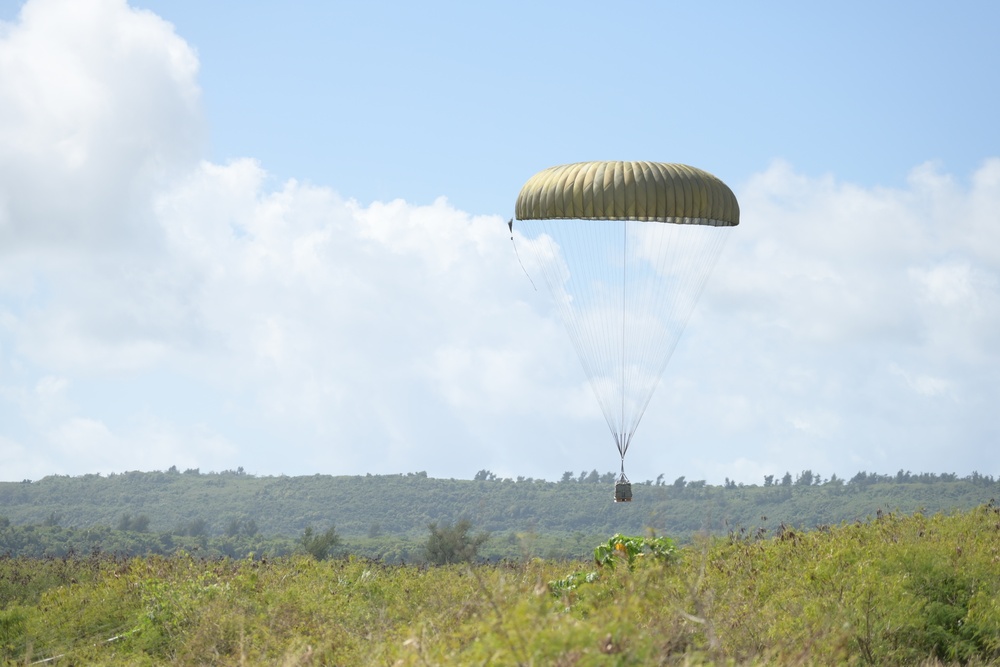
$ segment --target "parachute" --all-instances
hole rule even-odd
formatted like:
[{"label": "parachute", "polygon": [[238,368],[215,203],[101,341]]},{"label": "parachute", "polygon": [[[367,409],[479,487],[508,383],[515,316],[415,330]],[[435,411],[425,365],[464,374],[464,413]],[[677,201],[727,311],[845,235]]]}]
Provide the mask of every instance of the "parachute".
[{"label": "parachute", "polygon": [[616,501],[631,501],[631,487],[624,471],[624,459],[639,423],[723,247],[729,230],[739,224],[739,206],[734,194],[720,179],[700,169],[680,164],[611,161],[577,163],[547,168],[529,179],[518,195],[510,232],[519,231],[527,260],[526,272],[540,274],[553,299],[609,427],[621,459],[621,472],[616,485]]}]

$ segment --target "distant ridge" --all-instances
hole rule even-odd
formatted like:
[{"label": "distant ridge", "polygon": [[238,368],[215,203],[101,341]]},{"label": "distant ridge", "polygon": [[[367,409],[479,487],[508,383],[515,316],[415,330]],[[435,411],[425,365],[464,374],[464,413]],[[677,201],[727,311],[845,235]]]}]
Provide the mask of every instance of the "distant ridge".
[{"label": "distant ridge", "polygon": [[146,517],[149,532],[168,533],[198,520],[207,535],[222,535],[234,521],[252,521],[261,535],[297,537],[306,527],[334,525],[343,537],[382,535],[412,538],[426,534],[428,523],[469,519],[476,528],[498,535],[519,533],[609,535],[619,532],[639,535],[649,530],[687,540],[696,532],[722,533],[776,528],[780,524],[805,528],[865,519],[880,510],[929,513],[972,508],[1000,496],[1000,484],[992,476],[975,473],[968,476],[899,473],[895,476],[860,473],[850,480],[820,480],[807,470],[793,482],[790,475],[767,486],[728,484],[717,486],[683,480],[635,485],[634,500],[628,507],[612,503],[613,484],[598,482],[595,474],[558,482],[497,479],[481,473],[478,480],[435,479],[422,472],[396,475],[265,477],[230,471],[220,473],[180,472],[173,469],[167,472],[128,472],[114,475],[50,476],[34,482],[0,482],[0,512],[12,525],[54,523],[64,527],[118,526],[125,515]]}]

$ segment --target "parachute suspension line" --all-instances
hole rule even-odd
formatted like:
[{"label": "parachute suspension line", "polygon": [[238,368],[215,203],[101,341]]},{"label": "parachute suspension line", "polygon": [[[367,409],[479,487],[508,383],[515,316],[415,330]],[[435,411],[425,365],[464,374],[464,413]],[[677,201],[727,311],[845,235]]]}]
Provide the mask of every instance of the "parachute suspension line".
[{"label": "parachute suspension line", "polygon": [[507,222],[511,234],[510,238],[514,249],[515,255],[522,269],[535,291],[538,291],[531,277],[528,273],[521,259],[514,240],[513,229],[513,217]]},{"label": "parachute suspension line", "polygon": [[641,420],[709,274],[720,253],[729,229],[699,224],[654,222],[563,219],[537,220],[520,220],[521,246],[527,249],[522,265],[528,278],[542,274],[542,283],[553,296],[554,311],[558,313],[600,407],[622,461]]},{"label": "parachute suspension line", "polygon": [[621,430],[617,422],[617,412],[607,400],[617,381],[607,375],[607,341],[611,340],[607,326],[609,320],[601,315],[607,310],[607,290],[594,290],[592,286],[607,283],[610,277],[605,268],[609,258],[606,252],[608,241],[607,232],[615,227],[606,222],[558,220],[524,220],[519,222],[525,232],[530,255],[553,297],[554,305],[565,327],[585,373],[602,409],[611,434],[617,444]]},{"label": "parachute suspension line", "polygon": [[[626,296],[627,284],[627,246],[628,222],[622,225],[623,230],[622,249],[622,302],[621,306],[622,314],[621,362],[621,411],[622,437],[625,438],[625,398],[627,391],[627,386],[625,378],[626,370],[626,324],[627,302]],[[623,466],[625,454],[629,443],[625,440],[624,447],[619,447]]]},{"label": "parachute suspension line", "polygon": [[[616,482],[616,496],[617,498],[618,487],[621,485],[630,485],[630,481],[626,475],[624,471],[624,456],[621,461],[620,474]],[[629,488],[627,498],[623,497],[622,496],[621,500],[631,500],[631,492]]]},{"label": "parachute suspension line", "polygon": [[[666,281],[661,282],[651,302],[665,304],[669,322],[677,329],[655,357],[659,358],[659,365],[654,371],[657,378],[662,375],[676,347],[694,308],[704,290],[729,236],[730,226],[702,225],[695,230],[688,228],[688,238],[699,232],[704,238],[700,244],[687,243],[687,237],[665,235],[658,240],[666,239],[665,250],[657,250],[654,256],[660,257],[654,269],[659,276],[671,276],[675,285],[671,287]],[[652,398],[652,392],[648,392],[641,404],[632,424],[637,425]]]}]

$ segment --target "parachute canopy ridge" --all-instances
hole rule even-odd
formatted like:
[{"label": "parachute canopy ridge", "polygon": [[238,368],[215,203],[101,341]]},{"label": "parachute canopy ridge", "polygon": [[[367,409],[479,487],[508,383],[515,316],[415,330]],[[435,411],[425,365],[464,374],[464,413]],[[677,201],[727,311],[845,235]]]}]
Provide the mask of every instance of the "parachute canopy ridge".
[{"label": "parachute canopy ridge", "polygon": [[594,161],[555,166],[534,174],[523,186],[516,201],[515,214],[518,220],[568,219],[589,220],[629,220],[731,227],[739,224],[739,206],[735,196],[728,186],[712,174],[688,165],[642,161]]}]

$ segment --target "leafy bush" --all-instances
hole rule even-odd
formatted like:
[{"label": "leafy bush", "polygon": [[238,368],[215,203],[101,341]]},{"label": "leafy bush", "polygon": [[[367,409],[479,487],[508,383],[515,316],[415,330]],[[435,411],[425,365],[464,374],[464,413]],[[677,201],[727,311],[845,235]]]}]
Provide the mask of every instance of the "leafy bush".
[{"label": "leafy bush", "polygon": [[305,552],[317,560],[323,560],[327,558],[335,548],[341,545],[342,541],[334,527],[330,527],[328,530],[321,534],[315,534],[311,526],[306,528],[299,540],[299,544]]},{"label": "leafy bush", "polygon": [[480,548],[489,538],[489,533],[470,534],[472,523],[466,519],[461,519],[453,525],[445,524],[439,527],[437,523],[433,523],[428,526],[430,534],[424,546],[424,552],[428,562],[438,565],[442,565],[474,561]]},{"label": "leafy bush", "polygon": [[670,538],[664,537],[627,537],[617,533],[605,544],[599,545],[594,552],[595,561],[600,566],[606,566],[613,569],[619,560],[625,561],[630,569],[634,567],[636,559],[648,555],[654,559],[665,563],[674,562],[677,554],[675,544]]}]

